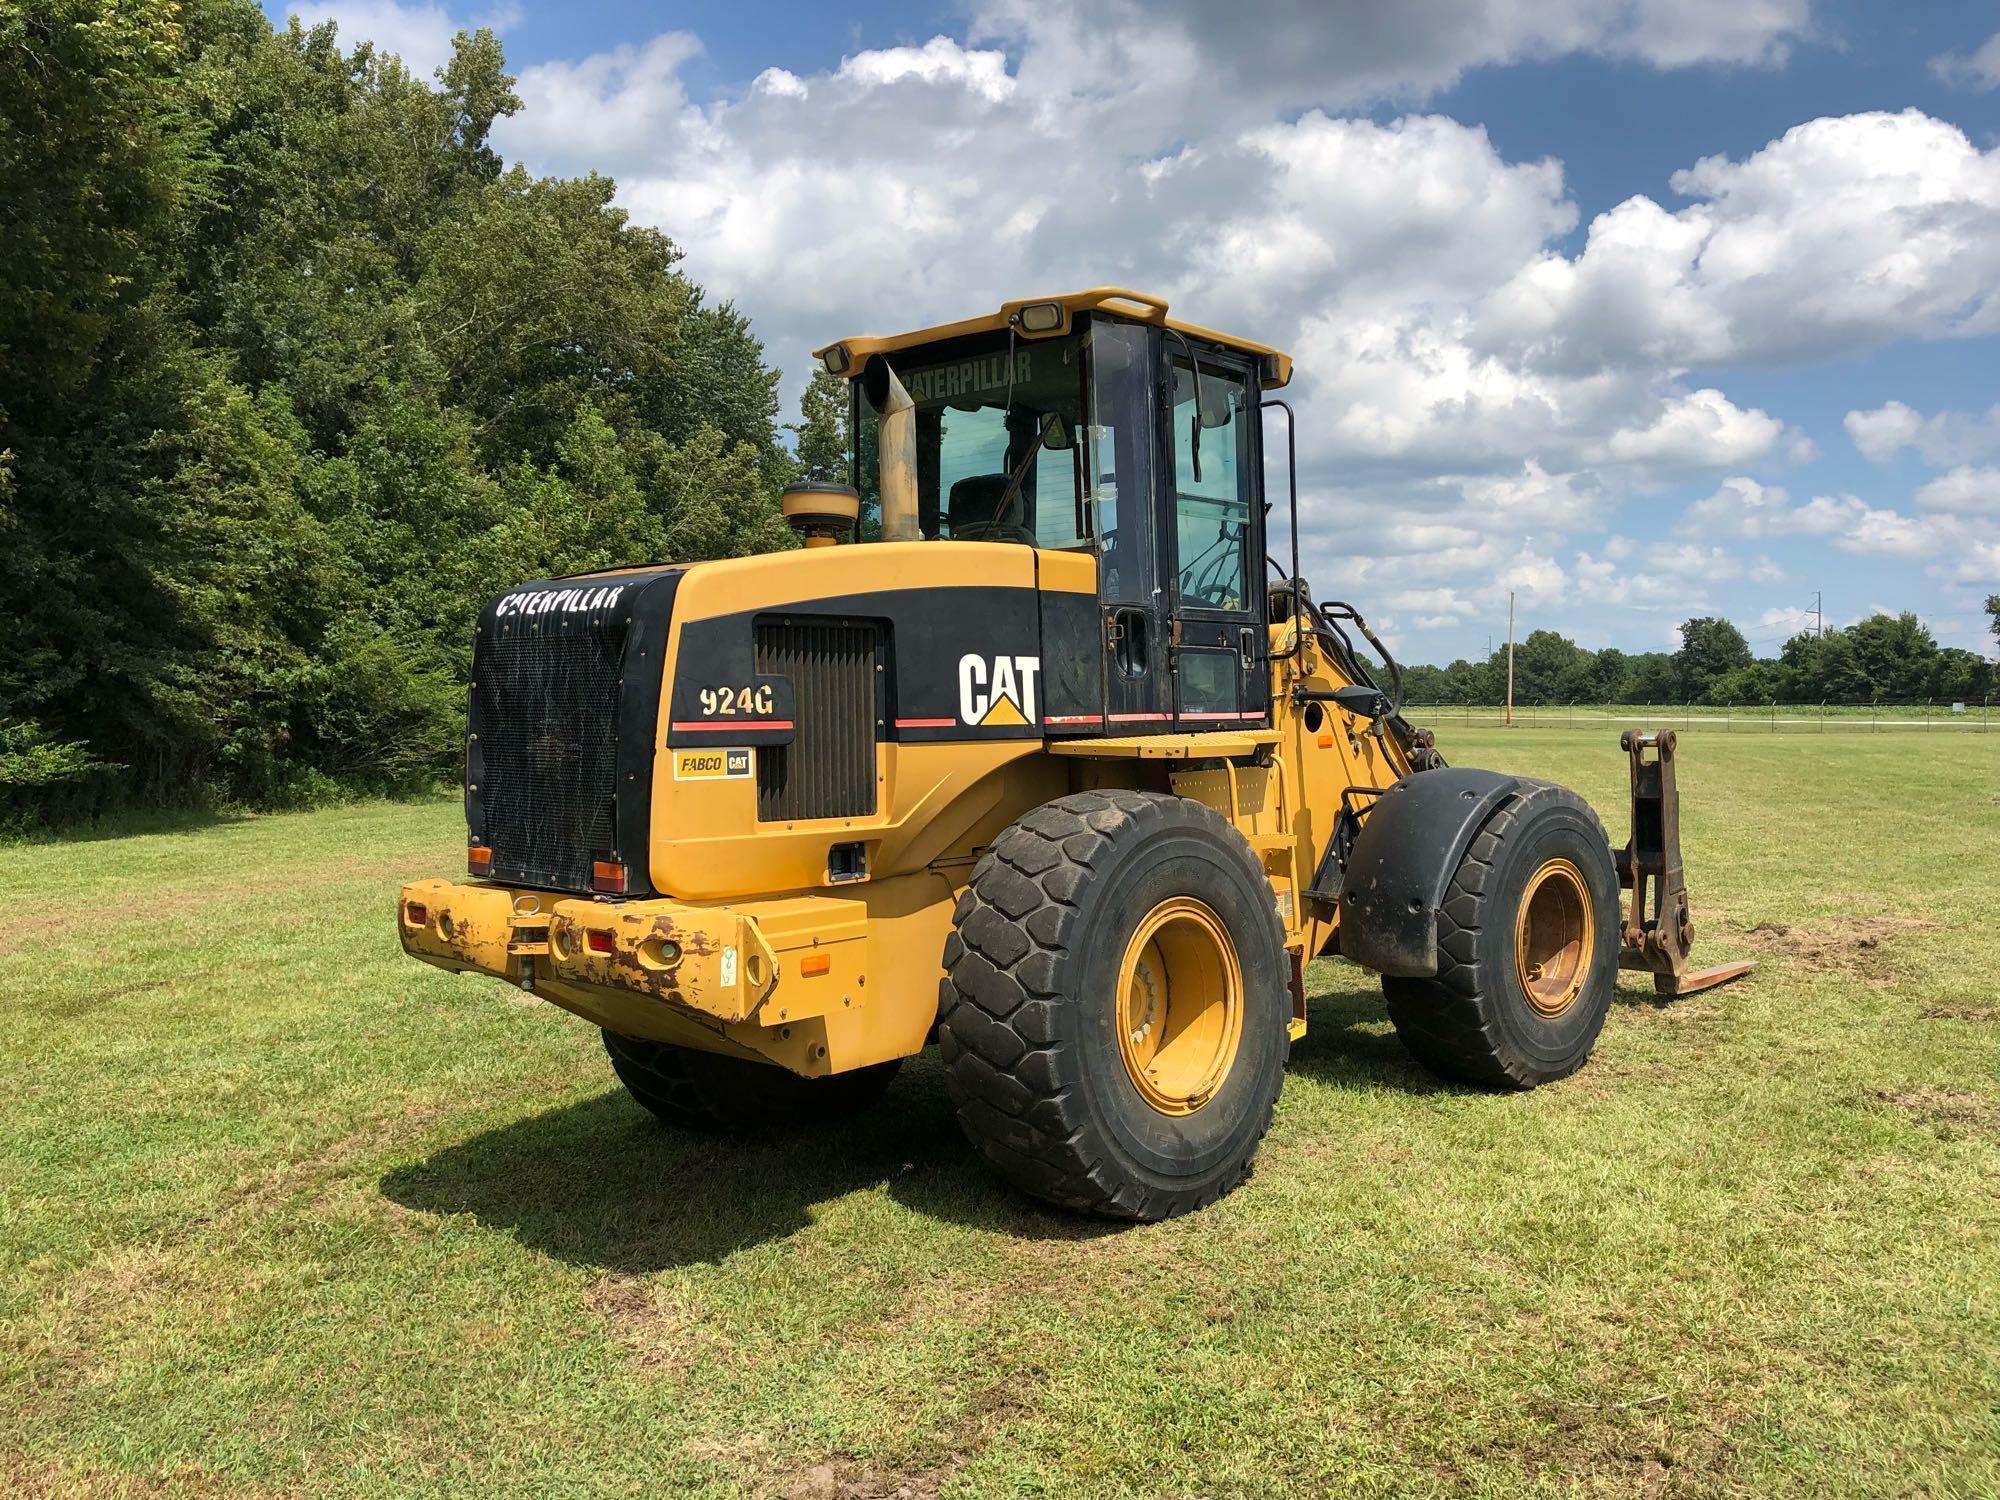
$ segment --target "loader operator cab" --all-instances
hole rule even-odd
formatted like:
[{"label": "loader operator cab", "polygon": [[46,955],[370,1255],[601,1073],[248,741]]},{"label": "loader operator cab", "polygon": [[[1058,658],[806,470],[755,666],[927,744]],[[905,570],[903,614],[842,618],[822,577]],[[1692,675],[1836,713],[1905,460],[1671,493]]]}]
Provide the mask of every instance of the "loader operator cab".
[{"label": "loader operator cab", "polygon": [[1263,454],[1260,409],[1266,392],[1289,379],[1290,361],[1270,348],[1167,320],[1165,303],[1136,292],[1103,288],[1062,298],[1007,304],[997,315],[889,339],[852,339],[819,351],[827,370],[851,377],[852,482],[860,498],[859,540],[879,540],[885,532],[879,393],[891,371],[913,407],[914,533],[926,539],[999,542],[1096,556],[1107,714],[1135,732],[1189,722],[1250,720],[1266,713]]}]

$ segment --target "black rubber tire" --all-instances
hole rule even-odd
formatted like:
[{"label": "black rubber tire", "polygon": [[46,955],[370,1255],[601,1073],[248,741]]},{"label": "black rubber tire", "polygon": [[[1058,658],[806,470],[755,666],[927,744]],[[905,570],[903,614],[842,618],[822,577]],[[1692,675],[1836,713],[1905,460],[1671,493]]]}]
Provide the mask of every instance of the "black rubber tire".
[{"label": "black rubber tire", "polygon": [[779,1066],[603,1031],[603,1041],[615,1072],[633,1098],[667,1125],[695,1131],[739,1135],[829,1121],[852,1115],[875,1103],[901,1067],[900,1059],[819,1078],[805,1078]]},{"label": "black rubber tire", "polygon": [[[1252,849],[1226,820],[1203,804],[1172,796],[1123,790],[1075,793],[1036,808],[1005,831],[981,859],[955,909],[955,931],[946,944],[937,1034],[957,1117],[971,1143],[1009,1182],[1048,1202],[1112,1217],[1155,1221],[1205,1206],[1244,1181],[1272,1117],[1289,1049],[1289,991],[1282,933],[1271,885]],[[1214,1095],[1190,1114],[1169,1116],[1146,1104],[1126,1071],[1115,1034],[1117,972],[1132,934],[1158,903],[1178,894],[1202,900],[1228,930],[1243,975],[1244,1011],[1239,1051]]]},{"label": "black rubber tire", "polygon": [[[1606,834],[1594,811],[1574,791],[1549,783],[1524,781],[1522,791],[1501,805],[1475,835],[1457,868],[1438,917],[1439,973],[1433,978],[1384,977],[1382,983],[1389,1016],[1406,1048],[1433,1072],[1450,1079],[1497,1088],[1527,1089],[1570,1075],[1587,1061],[1607,1016],[1614,989],[1619,951],[1618,885]],[[1584,874],[1596,929],[1591,964],[1582,992],[1561,1016],[1545,1018],[1529,1005],[1515,966],[1515,917],[1528,882],[1543,864],[1556,857],[1567,858]]]}]

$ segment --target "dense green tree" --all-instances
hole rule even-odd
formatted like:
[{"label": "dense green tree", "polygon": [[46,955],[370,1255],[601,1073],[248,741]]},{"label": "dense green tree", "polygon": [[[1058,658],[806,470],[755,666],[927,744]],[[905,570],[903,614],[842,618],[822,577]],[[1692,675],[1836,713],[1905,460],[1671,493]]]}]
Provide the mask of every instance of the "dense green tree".
[{"label": "dense green tree", "polygon": [[2000,647],[2000,594],[1993,594],[1986,597],[1985,609],[1989,616],[1991,633],[1995,639],[1996,647]]},{"label": "dense green tree", "polygon": [[1957,647],[1940,649],[1929,670],[1924,692],[1925,697],[1947,702],[1982,702],[1994,691],[1995,674],[1993,665],[1976,653]]},{"label": "dense green tree", "polygon": [[1674,656],[1663,652],[1647,652],[1634,655],[1629,662],[1628,701],[1645,704],[1666,704],[1685,700],[1681,693],[1679,668]]},{"label": "dense green tree", "polygon": [[1920,698],[1926,696],[1930,674],[1938,654],[1937,643],[1913,612],[1894,616],[1875,614],[1841,632],[1851,652],[1850,674],[1875,697],[1889,699]]},{"label": "dense green tree", "polygon": [[1606,647],[1593,654],[1589,667],[1589,682],[1587,691],[1580,695],[1583,701],[1612,704],[1629,701],[1632,689],[1632,665],[1625,653],[1614,647]]},{"label": "dense green tree", "polygon": [[1727,674],[1749,666],[1753,659],[1749,644],[1738,628],[1724,618],[1698,617],[1686,621],[1681,628],[1682,644],[1674,657],[1680,691],[1686,701],[1708,701],[1711,688]]},{"label": "dense green tree", "polygon": [[846,483],[850,476],[850,391],[848,381],[817,367],[800,399],[800,422],[788,425],[795,438],[800,477],[811,480]]},{"label": "dense green tree", "polygon": [[774,501],[794,462],[778,439],[776,376],[738,311],[706,303],[665,235],[628,223],[606,178],[538,179],[502,162],[489,143],[493,123],[520,107],[492,35],[465,33],[434,82],[367,46],[346,52],[332,26],[276,31],[250,0],[27,0],[0,11],[0,586],[11,628],[0,634],[0,819],[137,795],[155,799],[219,793],[266,804],[351,787],[408,787],[455,772],[471,619],[486,597],[517,578],[619,563],[736,554],[791,544]]},{"label": "dense green tree", "polygon": [[1573,642],[1553,631],[1542,629],[1533,631],[1517,645],[1514,655],[1514,690],[1517,703],[1541,703],[1566,700],[1565,689],[1574,688],[1587,668],[1587,655]]}]

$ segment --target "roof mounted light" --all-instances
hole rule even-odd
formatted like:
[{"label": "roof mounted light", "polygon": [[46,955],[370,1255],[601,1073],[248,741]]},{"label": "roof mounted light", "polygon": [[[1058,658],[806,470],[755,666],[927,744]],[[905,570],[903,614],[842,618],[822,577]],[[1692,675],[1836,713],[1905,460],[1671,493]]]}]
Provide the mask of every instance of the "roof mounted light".
[{"label": "roof mounted light", "polygon": [[1056,332],[1063,326],[1066,314],[1062,303],[1055,301],[1029,303],[1017,309],[1014,316],[1017,323],[1022,332],[1036,334]]},{"label": "roof mounted light", "polygon": [[836,344],[823,351],[821,357],[822,365],[828,373],[835,375],[846,373],[851,361],[850,353],[844,344]]}]

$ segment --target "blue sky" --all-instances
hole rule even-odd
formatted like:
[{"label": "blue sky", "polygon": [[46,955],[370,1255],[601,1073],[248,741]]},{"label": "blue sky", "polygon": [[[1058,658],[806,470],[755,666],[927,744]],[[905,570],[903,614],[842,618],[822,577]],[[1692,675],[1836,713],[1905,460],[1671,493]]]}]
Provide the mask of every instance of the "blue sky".
[{"label": "blue sky", "polygon": [[1014,296],[1111,280],[1165,292],[1181,313],[1295,350],[1310,569],[1321,594],[1349,597],[1420,660],[1478,652],[1503,627],[1510,588],[1527,626],[1550,625],[1592,645],[1663,648],[1688,614],[1724,613],[1773,652],[1820,591],[1831,624],[1881,608],[1917,610],[1943,641],[1993,652],[1979,601],[2000,589],[2000,7],[1966,2],[1893,6],[1824,0],[1428,0],[1273,0],[1224,8],[1165,0],[977,0],[961,6],[874,4],[857,20],[824,5],[398,5],[392,0],[318,0],[300,9],[434,66],[456,25],[495,25],[528,105],[497,142],[536,171],[614,174],[628,209],[681,243],[692,275],[748,312],[795,393],[817,343],[982,310]]}]

